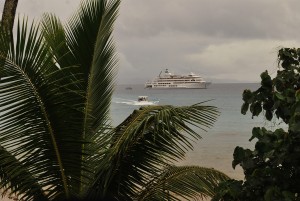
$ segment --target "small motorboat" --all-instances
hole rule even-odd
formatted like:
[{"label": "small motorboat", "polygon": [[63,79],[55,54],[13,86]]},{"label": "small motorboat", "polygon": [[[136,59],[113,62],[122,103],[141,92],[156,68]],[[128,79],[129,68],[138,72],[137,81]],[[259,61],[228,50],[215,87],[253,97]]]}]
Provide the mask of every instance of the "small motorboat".
[{"label": "small motorboat", "polygon": [[138,96],[138,102],[148,102],[148,96]]},{"label": "small motorboat", "polygon": [[133,101],[136,103],[133,105],[155,105],[160,101],[150,101],[148,100],[148,96],[138,96],[138,97],[137,101]]},{"label": "small motorboat", "polygon": [[136,105],[141,106],[152,105],[156,105],[160,102],[157,100],[153,101],[149,101],[148,98],[148,96],[138,96],[137,100],[132,100],[124,99],[123,98],[121,102],[118,101],[117,103],[122,103],[130,105]]}]

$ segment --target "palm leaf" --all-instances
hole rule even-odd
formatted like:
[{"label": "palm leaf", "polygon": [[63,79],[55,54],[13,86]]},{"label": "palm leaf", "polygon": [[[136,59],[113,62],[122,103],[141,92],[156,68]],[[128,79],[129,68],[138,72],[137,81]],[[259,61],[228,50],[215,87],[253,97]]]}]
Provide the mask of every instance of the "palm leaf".
[{"label": "palm leaf", "polygon": [[[77,115],[77,118],[81,120],[80,127],[75,133],[89,142],[89,143],[77,148],[84,154],[80,160],[83,171],[80,179],[83,184],[90,183],[90,180],[94,178],[94,174],[103,155],[109,141],[109,135],[105,134],[111,129],[109,123],[109,110],[116,72],[116,67],[117,63],[112,36],[113,24],[116,18],[120,0],[114,0],[108,1],[104,0],[92,0],[88,1],[82,1],[79,9],[68,22],[64,30],[61,23],[54,15],[44,15],[43,22],[43,32],[45,36],[46,42],[55,56],[57,64],[61,69],[72,66],[77,66],[77,68],[70,68],[69,73],[74,76],[73,81],[78,83],[68,90],[80,92],[80,99],[76,100],[71,107],[76,108],[83,113]],[[85,185],[81,187],[81,191],[84,190]]]},{"label": "palm leaf", "polygon": [[78,86],[82,92],[82,101],[84,104],[80,106],[83,111],[82,120],[83,127],[81,131],[83,136],[92,141],[99,136],[99,130],[105,130],[109,119],[109,108],[115,79],[117,62],[115,53],[115,49],[112,38],[113,24],[116,18],[120,0],[114,0],[110,1],[102,0],[92,0],[88,1],[82,1],[79,10],[75,13],[66,26],[66,29],[64,30],[60,21],[54,15],[44,15],[43,22],[43,32],[47,43],[50,47],[57,60],[57,64],[62,68],[66,66],[78,66],[78,68],[74,68],[69,72],[73,75],[81,82]]},{"label": "palm leaf", "polygon": [[[0,147],[0,169],[2,170],[0,174],[1,182],[1,189],[9,190],[9,193],[12,194],[17,193],[22,195],[21,199],[25,199],[28,200],[32,199],[43,200],[47,200],[40,185],[39,184],[37,179],[33,177],[28,168],[22,163],[13,156],[6,150],[2,147]],[[32,188],[28,188],[29,185]]]},{"label": "palm leaf", "polygon": [[135,199],[138,200],[178,200],[201,200],[204,198],[211,197],[215,195],[215,190],[219,183],[229,179],[225,174],[213,169],[209,168],[200,167],[194,166],[183,166],[179,167],[173,166],[169,166],[148,183]]},{"label": "palm leaf", "polygon": [[[47,191],[47,197],[69,196],[72,189],[79,177],[74,170],[81,168],[74,161],[80,161],[81,155],[80,151],[72,149],[74,145],[82,144],[82,140],[73,136],[73,130],[77,130],[77,123],[76,119],[77,111],[69,107],[78,98],[72,92],[65,90],[70,83],[66,71],[58,69],[49,53],[48,46],[44,45],[42,37],[38,31],[38,27],[31,25],[29,28],[25,20],[23,23],[18,22],[18,26],[15,45],[10,43],[10,50],[7,56],[1,56],[2,71],[0,85],[0,143],[6,149],[28,169],[32,176],[38,180],[40,187]],[[3,51],[0,55],[7,55]],[[27,188],[32,188],[29,184]],[[78,189],[73,191],[78,193]]]},{"label": "palm leaf", "polygon": [[100,1],[92,0],[90,1],[82,1],[79,11],[72,17],[66,30],[67,42],[72,52],[76,59],[76,63],[80,65],[79,71],[82,76],[83,83],[82,88],[85,92],[85,101],[83,125],[83,134],[84,136],[92,139],[97,134],[97,130],[107,124],[109,118],[108,114],[114,82],[113,83],[116,73],[116,65],[115,48],[112,39],[113,24],[116,18],[120,0],[113,0],[108,2],[105,0]]},{"label": "palm leaf", "polygon": [[[19,23],[15,40],[7,40],[7,34],[3,32],[0,37],[0,176],[0,185],[29,199],[69,200],[87,197],[93,199],[112,197],[125,200],[130,200],[138,195],[144,199],[164,195],[159,192],[156,196],[150,189],[159,189],[161,181],[157,173],[164,172],[163,176],[174,183],[167,188],[173,194],[182,193],[183,197],[209,195],[213,192],[208,186],[213,184],[211,177],[204,177],[212,183],[205,183],[202,176],[202,187],[198,189],[187,182],[191,189],[181,192],[177,188],[179,181],[168,175],[179,175],[182,170],[170,168],[168,164],[183,158],[186,151],[193,148],[191,141],[202,138],[195,130],[195,126],[205,130],[213,125],[218,113],[217,108],[198,104],[186,107],[160,106],[144,107],[136,111],[114,130],[110,127],[109,110],[117,65],[112,33],[114,22],[117,16],[120,0],[83,0],[77,13],[73,15],[65,28],[55,15],[48,14],[43,17],[41,35],[36,26],[28,26],[26,21]],[[186,172],[192,180],[198,171],[189,169],[193,172]],[[7,169],[13,166],[18,168]]]},{"label": "palm leaf", "polygon": [[[33,177],[40,177],[39,173],[46,171],[44,167],[34,165],[34,160],[38,158],[44,162],[48,159],[43,157],[43,151],[40,145],[44,144],[40,138],[42,134],[44,137],[47,133],[51,133],[51,127],[49,127],[49,122],[48,117],[45,113],[44,106],[42,99],[38,92],[37,83],[41,82],[43,78],[38,76],[38,71],[42,71],[39,64],[44,63],[42,58],[47,58],[45,51],[39,44],[41,41],[41,37],[36,37],[37,29],[33,25],[31,28],[29,34],[27,34],[27,23],[24,21],[22,26],[18,21],[16,47],[12,43],[8,58],[2,58],[3,64],[3,76],[0,85],[0,95],[1,99],[0,108],[1,135],[0,140],[2,146],[10,151],[11,154],[22,162],[24,166],[28,166],[31,171],[36,173]],[[46,181],[40,184],[44,186],[47,181],[56,177],[55,173],[49,173],[48,177],[43,179]],[[31,158],[32,154],[38,153],[34,150],[41,152],[36,156]],[[36,121],[41,118],[45,121]]]},{"label": "palm leaf", "polygon": [[[149,179],[164,167],[173,162],[183,158],[187,150],[192,148],[191,140],[201,139],[201,136],[192,129],[191,124],[203,129],[211,127],[218,115],[217,108],[210,106],[204,106],[200,104],[196,104],[191,106],[178,107],[170,106],[151,106],[143,107],[139,110],[134,111],[127,119],[116,128],[110,151],[101,162],[101,168],[96,181],[92,189],[100,189],[104,191],[98,192],[92,191],[89,195],[95,195],[102,194],[102,196],[109,195],[119,196],[123,199],[128,199],[133,196],[140,187],[145,185]],[[120,193],[116,195],[115,192]]]},{"label": "palm leaf", "polygon": [[44,14],[41,23],[43,36],[46,43],[50,48],[51,52],[56,60],[56,61],[60,68],[63,68],[73,66],[77,66],[80,64],[75,62],[77,62],[77,61],[76,57],[72,54],[72,52],[69,48],[67,42],[65,30],[63,25],[59,18],[52,14]]}]

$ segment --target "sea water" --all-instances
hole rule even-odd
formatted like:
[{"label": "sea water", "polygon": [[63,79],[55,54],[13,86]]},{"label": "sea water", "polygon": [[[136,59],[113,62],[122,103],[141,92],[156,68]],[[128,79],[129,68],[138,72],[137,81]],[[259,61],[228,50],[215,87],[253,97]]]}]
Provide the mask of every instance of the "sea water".
[{"label": "sea water", "polygon": [[145,89],[143,85],[121,85],[117,86],[113,94],[111,110],[111,115],[114,127],[119,124],[136,109],[142,106],[137,101],[138,96],[148,96],[150,102],[156,104],[163,105],[186,106],[205,101],[209,101],[204,104],[218,107],[221,113],[213,127],[209,129],[205,132],[201,130],[196,130],[203,138],[193,143],[194,149],[187,152],[185,159],[176,163],[179,165],[196,165],[206,167],[210,167],[221,171],[225,173],[229,176],[236,179],[244,179],[241,167],[232,168],[233,153],[236,146],[240,146],[246,148],[253,149],[255,142],[249,142],[253,127],[266,127],[272,131],[278,126],[278,122],[274,123],[269,123],[261,116],[252,118],[250,111],[245,115],[241,115],[242,98],[242,94],[245,89],[256,90],[260,85],[256,83],[239,83],[227,84],[212,84],[206,89]]}]

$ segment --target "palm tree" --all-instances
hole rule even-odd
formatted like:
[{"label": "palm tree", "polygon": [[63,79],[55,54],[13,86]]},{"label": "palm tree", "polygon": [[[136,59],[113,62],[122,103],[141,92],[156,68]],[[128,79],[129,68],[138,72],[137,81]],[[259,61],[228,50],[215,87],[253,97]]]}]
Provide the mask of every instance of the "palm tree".
[{"label": "palm tree", "polygon": [[183,158],[186,151],[192,148],[191,141],[202,137],[191,128],[195,126],[204,130],[212,126],[219,113],[214,106],[205,106],[201,103],[190,106],[147,106],[135,111],[119,125],[113,129],[110,123],[109,110],[117,67],[117,58],[112,36],[114,22],[117,16],[120,0],[86,0],[81,2],[80,8],[64,26],[55,15],[45,14],[41,23],[28,25],[27,19],[18,22],[16,40],[7,40],[8,35],[5,29],[0,29],[0,180],[0,187],[18,195],[25,200],[102,200],[165,200],[194,199],[214,195],[214,189],[220,181],[228,179],[226,175],[213,169],[193,166],[177,167],[173,163]]},{"label": "palm tree", "polygon": [[18,4],[18,0],[5,0],[5,2],[2,14],[1,24],[6,27],[6,28],[12,32],[15,17],[16,9]]}]

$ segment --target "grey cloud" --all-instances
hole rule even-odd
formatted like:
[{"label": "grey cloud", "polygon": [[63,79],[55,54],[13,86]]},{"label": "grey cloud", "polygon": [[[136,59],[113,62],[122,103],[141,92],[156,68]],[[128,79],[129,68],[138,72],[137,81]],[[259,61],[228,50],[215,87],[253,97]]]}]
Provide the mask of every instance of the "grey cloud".
[{"label": "grey cloud", "polygon": [[289,37],[297,37],[296,33],[289,31],[289,27],[293,28],[298,25],[298,20],[300,16],[299,12],[300,4],[295,1],[267,0],[262,1],[258,0],[245,1],[237,0],[217,0],[211,1],[205,0],[153,0],[149,1],[143,0],[130,0],[122,2],[124,7],[121,7],[121,17],[118,21],[121,34],[123,34],[128,37],[152,37],[163,32],[193,32],[200,35],[213,35],[217,37],[242,38],[254,39],[257,38],[279,38],[283,39]]},{"label": "grey cloud", "polygon": [[71,15],[77,8],[79,4],[80,0],[22,0],[18,2],[17,13],[23,15],[27,15],[31,17],[32,18],[39,19],[42,15],[44,13],[53,13],[59,16],[63,21],[68,19]]},{"label": "grey cloud", "polygon": [[[300,9],[299,0],[122,0],[118,19],[116,23],[114,35],[120,58],[120,67],[118,77],[118,83],[143,83],[155,76],[162,70],[167,67],[175,73],[187,73],[192,71],[202,74],[204,78],[214,82],[258,82],[260,73],[266,69],[272,72],[276,72],[276,51],[279,46],[300,47],[299,33]],[[55,13],[63,19],[67,19],[72,14],[79,4],[80,0],[25,0],[19,2],[17,13],[27,14],[33,17],[38,17],[44,12],[50,12]]]}]

